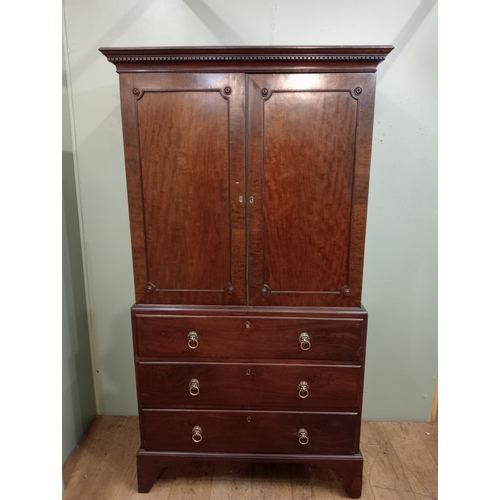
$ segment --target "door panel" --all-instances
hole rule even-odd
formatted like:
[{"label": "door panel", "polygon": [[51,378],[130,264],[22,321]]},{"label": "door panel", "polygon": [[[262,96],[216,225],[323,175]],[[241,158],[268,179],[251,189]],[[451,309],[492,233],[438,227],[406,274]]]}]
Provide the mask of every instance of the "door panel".
[{"label": "door panel", "polygon": [[137,303],[308,306],[360,306],[375,78],[372,74],[276,74],[254,75],[234,74],[133,74],[122,73],[120,77],[126,163]]},{"label": "door panel", "polygon": [[138,103],[138,111],[143,179],[145,220],[149,279],[158,289],[173,290],[220,290],[231,281],[231,268],[229,176],[227,101],[217,92],[148,92]]},{"label": "door panel", "polygon": [[366,196],[356,195],[368,181],[369,154],[358,147],[357,136],[367,133],[360,117],[361,112],[369,119],[373,100],[373,75],[310,75],[256,75],[249,77],[249,173],[250,219],[250,304],[255,305],[354,305],[360,300],[361,274],[355,265],[364,246],[364,220],[353,225],[360,203],[366,205]]},{"label": "door panel", "polygon": [[[264,224],[265,232],[263,262],[265,271],[265,282],[272,290],[313,291],[338,290],[347,283],[347,267],[351,205],[350,201],[354,150],[354,133],[356,122],[356,103],[347,92],[284,92],[275,94],[266,105],[264,117],[264,200]],[[318,238],[323,232],[329,238]]]},{"label": "door panel", "polygon": [[131,130],[128,136],[131,142],[135,140],[139,165],[134,179],[130,179],[134,166],[132,160],[129,175],[129,193],[142,185],[142,196],[131,196],[137,203],[132,205],[137,223],[132,225],[132,238],[135,245],[134,252],[143,261],[136,274],[136,293],[139,303],[243,304],[246,300],[245,263],[245,206],[238,199],[245,194],[244,151],[244,79],[242,75],[148,74],[144,75],[123,75],[122,95],[128,87],[126,107],[134,106],[136,130]]}]

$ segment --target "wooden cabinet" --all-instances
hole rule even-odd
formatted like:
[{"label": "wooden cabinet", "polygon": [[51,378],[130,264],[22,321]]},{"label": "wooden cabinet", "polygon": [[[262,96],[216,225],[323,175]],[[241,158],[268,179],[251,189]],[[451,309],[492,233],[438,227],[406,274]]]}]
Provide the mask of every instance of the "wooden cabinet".
[{"label": "wooden cabinet", "polygon": [[363,261],[375,88],[376,67],[393,48],[385,47],[278,47],[100,48],[119,73],[136,299],[132,312],[138,402],[141,430],[141,447],[138,453],[138,490],[146,493],[164,468],[178,460],[229,460],[301,462],[334,468],[350,496],[360,497],[363,461],[359,445],[367,322],[367,314],[361,304]]}]

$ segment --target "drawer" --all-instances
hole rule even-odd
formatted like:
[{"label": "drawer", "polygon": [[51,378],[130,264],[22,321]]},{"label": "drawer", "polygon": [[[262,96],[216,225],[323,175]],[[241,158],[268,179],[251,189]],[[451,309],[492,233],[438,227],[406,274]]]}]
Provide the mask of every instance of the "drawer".
[{"label": "drawer", "polygon": [[247,317],[216,317],[152,315],[145,315],[137,313],[133,318],[136,352],[139,357],[165,357],[220,358],[230,359],[241,358],[354,361],[358,362],[362,359],[364,342],[364,322],[361,318],[320,319],[263,318]]},{"label": "drawer", "polygon": [[[358,452],[358,437],[359,413],[306,413],[251,411],[155,410],[142,410],[142,448],[148,451],[164,451],[254,453],[283,453],[306,454],[312,453],[339,454],[352,454]],[[300,433],[301,428],[306,432]]]},{"label": "drawer", "polygon": [[137,368],[140,402],[143,408],[244,408],[283,410],[342,411],[356,411],[360,397],[361,371],[360,366],[342,366],[281,363],[211,363],[203,362],[181,363],[146,363],[138,363]]}]

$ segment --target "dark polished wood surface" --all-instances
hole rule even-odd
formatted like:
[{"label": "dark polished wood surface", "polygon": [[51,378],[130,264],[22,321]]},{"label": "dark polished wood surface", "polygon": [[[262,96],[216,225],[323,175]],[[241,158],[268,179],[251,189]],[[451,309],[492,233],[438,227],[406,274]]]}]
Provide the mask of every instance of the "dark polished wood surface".
[{"label": "dark polished wood surface", "polygon": [[197,92],[147,92],[138,102],[138,111],[143,180],[146,239],[149,279],[158,289],[177,290],[222,290],[226,284],[231,282],[231,234],[229,193],[230,175],[227,140],[229,131],[228,114],[228,102],[216,90]]},{"label": "dark polished wood surface", "polygon": [[137,457],[138,491],[148,492],[162,469],[176,462],[196,459],[223,460],[304,462],[335,468],[349,496],[360,497],[363,460],[359,447],[368,313],[361,306],[362,280],[376,69],[393,47],[179,47],[100,49],[119,72],[136,301],[132,316],[141,444]]},{"label": "dark polished wood surface", "polygon": [[[142,415],[144,432],[141,446],[147,451],[161,451],[167,449],[171,451],[202,452],[269,453],[279,450],[283,453],[308,454],[312,453],[335,454],[353,454],[357,452],[357,437],[358,414],[329,413],[244,411],[192,410],[144,410]],[[299,442],[299,429],[306,429],[308,442],[304,445]],[[193,431],[194,427],[200,427],[201,441],[197,442],[193,441]]]},{"label": "dark polished wood surface", "polygon": [[[362,318],[344,318],[318,319],[257,317],[250,315],[239,317],[226,316],[220,317],[179,316],[163,314],[154,314],[148,315],[134,310],[133,317],[135,332],[136,353],[138,357],[177,357],[188,356],[193,359],[210,358],[279,359],[312,360],[326,360],[360,362],[365,341],[365,325]],[[188,346],[188,334],[193,331],[197,333],[198,343],[194,349]],[[299,337],[303,333],[308,333],[310,345],[307,350],[302,349]]]},{"label": "dark polished wood surface", "polygon": [[[166,77],[147,73],[138,75],[121,75],[121,94],[127,174],[136,296],[136,303],[183,304],[244,304],[246,300],[246,260],[245,203],[239,201],[245,194],[244,143],[244,116],[243,112],[244,80],[241,75],[195,74],[173,74]],[[231,84],[230,99],[223,90]]]},{"label": "dark polished wood surface", "polygon": [[[239,409],[237,408],[307,411],[354,411],[358,409],[358,399],[361,370],[357,365],[338,366],[327,364],[286,364],[272,363],[184,362],[141,362],[138,366],[138,384],[143,408],[190,408]],[[195,390],[189,384],[196,379]],[[306,383],[306,389],[300,389],[300,383]]]},{"label": "dark polished wood surface", "polygon": [[375,81],[373,75],[357,74],[251,75],[249,79],[249,191],[255,197],[249,211],[249,275],[250,301],[251,305],[324,306],[360,306],[361,300],[362,268],[365,228],[364,221],[353,221],[360,209],[366,211],[369,160],[363,145],[355,139],[371,130]]},{"label": "dark polished wood surface", "polygon": [[393,50],[392,46],[255,46],[237,46],[233,47],[152,47],[130,48],[103,48],[99,49],[116,68],[118,73],[143,72],[223,72],[228,71],[240,73],[249,72],[285,72],[290,73],[313,72],[375,72],[378,65]]},{"label": "dark polished wood surface", "polygon": [[[305,74],[247,76],[220,74],[121,74],[122,100],[134,267],[137,303],[314,306],[360,306],[370,159],[371,149],[369,140],[373,120],[374,76],[369,74]],[[248,92],[248,100],[245,114],[245,96]]]},{"label": "dark polished wood surface", "polygon": [[277,91],[275,82],[264,81],[260,84],[270,86],[273,90],[273,96],[264,103],[263,174],[262,179],[264,198],[261,203],[264,208],[264,281],[274,291],[295,290],[304,292],[340,290],[348,281],[348,257],[350,217],[351,213],[350,198],[354,160],[357,101],[347,92],[325,91],[317,92],[309,90]]}]

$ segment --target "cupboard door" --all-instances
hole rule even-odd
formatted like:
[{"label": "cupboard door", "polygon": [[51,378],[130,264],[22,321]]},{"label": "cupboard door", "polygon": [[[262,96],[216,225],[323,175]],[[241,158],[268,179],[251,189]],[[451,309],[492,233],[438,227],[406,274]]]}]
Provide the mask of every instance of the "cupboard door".
[{"label": "cupboard door", "polygon": [[372,126],[375,78],[373,74],[286,74],[252,75],[248,77],[249,197],[249,293],[251,305],[360,306]]},{"label": "cupboard door", "polygon": [[126,163],[137,303],[216,304],[242,304],[246,302],[245,211],[244,101],[245,80],[243,75],[223,74],[133,74],[122,73],[120,77]]}]

